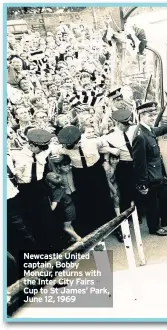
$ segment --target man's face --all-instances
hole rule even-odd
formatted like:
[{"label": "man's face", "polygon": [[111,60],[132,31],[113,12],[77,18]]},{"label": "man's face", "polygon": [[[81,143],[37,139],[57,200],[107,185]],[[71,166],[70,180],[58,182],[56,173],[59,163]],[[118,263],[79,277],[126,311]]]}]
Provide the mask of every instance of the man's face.
[{"label": "man's face", "polygon": [[13,61],[12,64],[12,65],[16,72],[17,71],[19,74],[21,72],[22,68],[22,61],[20,60],[15,60],[17,61]]},{"label": "man's face", "polygon": [[64,84],[64,87],[67,93],[69,94],[73,92],[73,89],[71,84]]},{"label": "man's face", "polygon": [[30,45],[29,44],[25,44],[23,47],[23,51],[27,53],[31,52],[30,51]]},{"label": "man's face", "polygon": [[61,78],[57,77],[55,78],[55,82],[58,88],[59,87],[61,86]]},{"label": "man's face", "polygon": [[68,113],[69,109],[69,104],[64,102],[63,105],[63,112],[64,114]]},{"label": "man's face", "polygon": [[82,119],[85,124],[85,125],[89,125],[93,123],[93,119],[91,115],[87,112],[86,112],[82,115]]},{"label": "man's face", "polygon": [[68,77],[66,80],[66,82],[69,86],[71,84],[72,86],[73,82],[72,78]]},{"label": "man's face", "polygon": [[[76,72],[75,77],[78,79],[80,79],[80,72]],[[76,68],[75,69],[76,71]]]},{"label": "man's face", "polygon": [[63,39],[63,40],[67,42],[69,39],[68,34],[64,34]]},{"label": "man's face", "polygon": [[39,154],[41,151],[39,147],[35,145],[34,145],[31,143],[29,143],[29,147],[32,152],[32,153],[37,154]]},{"label": "man's face", "polygon": [[59,71],[61,71],[61,75],[62,79],[65,79],[67,77],[67,73],[63,70],[65,69],[63,68]]},{"label": "man's face", "polygon": [[29,92],[30,86],[29,85],[29,81],[25,79],[24,79],[20,81],[20,88],[25,92]]},{"label": "man's face", "polygon": [[57,32],[56,37],[57,40],[61,40],[62,38],[62,33],[61,32]]},{"label": "man's face", "polygon": [[157,111],[153,111],[149,112],[146,112],[142,114],[140,120],[141,118],[141,121],[150,127],[153,127],[155,123],[155,121],[157,117]]},{"label": "man's face", "polygon": [[18,121],[27,122],[30,120],[30,115],[28,109],[24,108],[19,108],[21,109],[17,109],[16,115],[17,113],[17,118],[20,120]]},{"label": "man's face", "polygon": [[37,98],[35,105],[36,108],[39,109],[43,108],[43,106],[41,98],[39,98],[41,97]]},{"label": "man's face", "polygon": [[69,173],[70,169],[71,171],[71,167],[70,164],[66,165],[61,165],[60,168],[61,172],[66,174]]},{"label": "man's face", "polygon": [[38,40],[35,39],[33,42],[33,46],[34,48],[38,48],[39,46],[39,44]]},{"label": "man's face", "polygon": [[59,127],[63,127],[67,125],[68,123],[68,119],[65,115],[61,115],[63,116],[59,117],[58,121],[58,125]]},{"label": "man's face", "polygon": [[88,86],[90,83],[90,76],[83,76],[81,81],[83,86],[85,84]]},{"label": "man's face", "polygon": [[46,123],[48,118],[46,113],[42,112],[38,112],[38,114],[37,112],[35,118],[37,123]]},{"label": "man's face", "polygon": [[85,130],[85,135],[89,138],[94,137],[94,131],[93,127],[87,127]]},{"label": "man's face", "polygon": [[43,93],[41,89],[37,89],[35,93],[35,96],[40,97],[44,96],[43,95]]},{"label": "man's face", "polygon": [[55,84],[53,84],[49,86],[49,91],[51,94],[52,95],[56,95],[57,91],[57,88]]}]

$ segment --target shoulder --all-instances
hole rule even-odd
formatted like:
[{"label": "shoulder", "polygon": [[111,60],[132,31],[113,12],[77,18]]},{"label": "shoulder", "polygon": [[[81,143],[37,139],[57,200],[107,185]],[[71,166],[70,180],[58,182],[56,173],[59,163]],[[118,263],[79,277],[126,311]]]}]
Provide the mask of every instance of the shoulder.
[{"label": "shoulder", "polygon": [[141,127],[140,126],[136,126],[135,130],[134,131],[134,135],[133,139],[137,139],[142,140],[144,138],[144,134]]}]

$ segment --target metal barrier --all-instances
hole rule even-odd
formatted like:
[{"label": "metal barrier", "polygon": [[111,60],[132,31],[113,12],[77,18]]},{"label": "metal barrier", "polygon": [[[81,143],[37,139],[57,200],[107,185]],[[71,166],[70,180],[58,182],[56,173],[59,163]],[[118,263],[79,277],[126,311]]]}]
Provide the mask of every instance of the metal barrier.
[{"label": "metal barrier", "polygon": [[[118,216],[102,226],[83,238],[81,241],[77,242],[69,247],[61,253],[61,261],[62,263],[66,261],[65,254],[77,253],[81,255],[87,253],[95,247],[100,241],[103,246],[106,250],[105,244],[103,240],[114,231],[117,227],[121,226],[127,258],[129,269],[129,273],[133,284],[135,278],[134,273],[136,266],[131,237],[129,228],[128,219],[129,216],[132,215],[133,219],[135,235],[136,235],[137,246],[140,260],[140,265],[145,265],[145,260],[140,232],[138,219],[136,209],[134,203],[132,203],[132,207],[127,210]],[[30,288],[37,288],[39,289],[43,286],[38,284],[39,276],[34,277],[32,274],[31,276],[27,276],[19,280],[15,283],[8,287],[7,292],[8,297],[7,302],[7,313],[9,317],[23,304],[24,288],[28,286]],[[43,279],[50,279],[56,271],[56,262],[59,258],[50,260],[51,265],[53,266],[52,271],[52,275],[48,276],[42,276]],[[50,272],[52,268],[46,268],[40,267],[34,270],[38,271],[42,271],[47,274],[48,269]],[[25,285],[25,279],[27,279],[27,283],[32,283],[32,279],[34,284]],[[69,263],[71,260],[69,257]],[[135,294],[134,296],[135,300],[136,298]],[[56,277],[53,278],[56,280]],[[134,288],[135,290],[135,283]],[[96,263],[96,257],[95,260]]]}]

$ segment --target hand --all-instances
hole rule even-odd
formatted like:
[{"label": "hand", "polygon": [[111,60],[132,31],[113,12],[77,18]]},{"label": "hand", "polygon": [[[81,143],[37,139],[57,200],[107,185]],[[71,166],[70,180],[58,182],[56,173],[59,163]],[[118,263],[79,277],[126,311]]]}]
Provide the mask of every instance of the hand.
[{"label": "hand", "polygon": [[104,161],[103,166],[103,167],[106,172],[110,170],[111,167],[108,161]]},{"label": "hand", "polygon": [[121,150],[117,149],[114,154],[115,156],[119,156],[120,155],[120,151]]}]

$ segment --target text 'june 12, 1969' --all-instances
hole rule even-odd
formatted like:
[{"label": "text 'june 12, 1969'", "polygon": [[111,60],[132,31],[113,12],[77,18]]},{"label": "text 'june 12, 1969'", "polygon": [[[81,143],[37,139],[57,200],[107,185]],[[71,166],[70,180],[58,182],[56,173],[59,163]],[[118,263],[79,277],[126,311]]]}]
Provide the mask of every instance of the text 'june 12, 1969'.
[{"label": "text 'june 12, 1969'", "polygon": [[46,252],[44,253],[32,253],[22,252],[21,259],[22,273],[24,280],[24,295],[23,302],[26,303],[26,307],[76,307],[113,307],[113,290],[112,251],[93,251],[93,252],[82,255],[78,253],[66,253],[62,254]]}]

